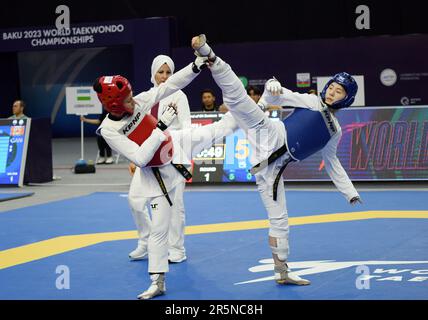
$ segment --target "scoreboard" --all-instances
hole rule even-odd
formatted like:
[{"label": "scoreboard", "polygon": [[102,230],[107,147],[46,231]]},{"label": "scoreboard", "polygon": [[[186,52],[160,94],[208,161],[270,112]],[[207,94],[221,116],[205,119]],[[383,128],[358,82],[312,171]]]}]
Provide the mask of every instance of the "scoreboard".
[{"label": "scoreboard", "polygon": [[[208,148],[203,150],[193,158],[192,163],[193,177],[190,183],[197,183],[201,182],[206,183],[251,182],[255,182],[255,177],[250,173],[251,165],[249,160],[251,155],[251,148],[243,130],[239,129],[232,134]],[[225,114],[216,112],[191,112],[192,126],[197,126],[206,125],[220,120]],[[269,117],[278,121],[281,117],[281,111],[274,110],[267,113]]]},{"label": "scoreboard", "polygon": [[31,119],[0,119],[0,186],[22,186],[23,182],[26,156]]}]

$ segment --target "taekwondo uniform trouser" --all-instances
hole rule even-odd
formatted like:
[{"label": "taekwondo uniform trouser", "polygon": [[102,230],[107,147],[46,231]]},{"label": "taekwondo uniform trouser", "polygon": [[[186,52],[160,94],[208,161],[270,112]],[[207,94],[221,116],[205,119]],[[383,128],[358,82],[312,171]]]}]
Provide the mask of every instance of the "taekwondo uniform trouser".
[{"label": "taekwondo uniform trouser", "polygon": [[[148,257],[148,271],[151,273],[161,273],[169,271],[168,260],[168,236],[171,225],[171,215],[175,214],[179,215],[180,209],[174,208],[177,204],[176,197],[177,188],[184,186],[182,180],[170,190],[167,191],[173,203],[171,207],[166,198],[162,195],[154,197],[144,197],[142,192],[146,188],[140,174],[141,169],[137,167],[133,177],[131,183],[128,199],[139,234],[139,239],[147,239]],[[193,157],[200,152],[225,136],[232,133],[237,127],[234,119],[230,114],[218,121],[212,124],[195,128],[190,128],[174,131],[170,131],[174,144],[174,152],[179,152],[184,157],[175,162],[182,163],[186,159]],[[150,206],[151,216],[144,214],[140,214],[146,206]],[[180,152],[176,146],[176,142],[180,145],[182,150]],[[182,176],[177,170],[177,175]]]},{"label": "taekwondo uniform trouser", "polygon": [[173,213],[171,217],[170,228],[168,236],[169,250],[170,252],[174,251],[185,255],[184,241],[185,223],[185,216],[184,197],[185,181],[176,186],[175,195],[173,206]]},{"label": "taekwondo uniform trouser", "polygon": [[[141,211],[148,205],[151,209],[151,219],[147,214],[138,215],[138,223],[143,224],[143,227],[138,229],[140,237],[140,233],[147,237],[148,263],[148,271],[151,273],[159,273],[168,272],[168,234],[171,217],[173,210],[165,196],[161,195],[156,197],[142,197],[138,195],[138,191],[144,188],[143,182],[138,177],[140,173],[136,171],[133,177],[137,176],[137,178],[133,178],[132,180],[128,198],[132,211],[137,210]],[[175,187],[168,191],[168,193],[171,199],[174,199],[175,193]]]},{"label": "taekwondo uniform trouser", "polygon": [[[175,198],[173,199],[173,204],[169,231],[168,236],[169,251],[178,252],[185,255],[184,243],[185,221],[184,195],[185,181],[182,182],[175,187]],[[150,232],[150,224],[151,226],[149,211],[147,206],[142,207],[139,201],[129,201],[130,207],[137,229],[139,241],[138,242],[139,246],[147,246]],[[137,167],[132,180],[138,179],[140,169]],[[132,188],[137,188],[135,183],[131,182],[130,194],[131,193],[135,194]]]},{"label": "taekwondo uniform trouser", "polygon": [[[251,160],[253,166],[258,163],[267,159],[270,154],[284,145],[286,132],[282,122],[275,122],[269,119],[256,103],[249,97],[241,81],[232,70],[229,65],[217,57],[220,61],[211,68],[212,76],[222,91],[224,103],[228,106],[230,112],[234,117],[240,128],[246,131],[247,137],[251,145],[254,156]],[[288,239],[289,235],[288,212],[287,213],[283,177],[279,181],[277,201],[273,201],[273,183],[275,178],[288,156],[289,155],[285,154],[267,167],[263,169],[255,175],[258,189],[262,200],[267,211],[270,224],[269,233],[270,237],[280,238],[285,240],[286,252],[286,257],[288,257],[289,251]]]}]

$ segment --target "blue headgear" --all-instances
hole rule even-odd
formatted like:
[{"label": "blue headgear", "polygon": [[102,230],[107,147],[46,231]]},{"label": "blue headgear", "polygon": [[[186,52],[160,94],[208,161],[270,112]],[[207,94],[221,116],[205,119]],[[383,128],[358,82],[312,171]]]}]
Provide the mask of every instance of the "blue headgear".
[{"label": "blue headgear", "polygon": [[323,101],[325,102],[325,97],[327,89],[331,83],[335,82],[343,86],[347,94],[345,98],[332,104],[330,107],[337,109],[349,107],[353,103],[355,99],[356,94],[358,90],[358,86],[354,78],[349,74],[345,72],[341,72],[333,76],[333,78],[329,80],[322,91],[320,95]]}]

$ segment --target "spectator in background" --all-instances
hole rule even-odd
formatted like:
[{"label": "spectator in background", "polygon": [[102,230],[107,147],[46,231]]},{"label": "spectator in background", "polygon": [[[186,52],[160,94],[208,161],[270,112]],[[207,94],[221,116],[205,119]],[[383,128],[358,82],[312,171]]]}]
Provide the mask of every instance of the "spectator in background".
[{"label": "spectator in background", "polygon": [[217,107],[215,104],[215,102],[216,98],[214,92],[210,89],[206,89],[201,92],[202,107],[202,111],[210,112],[211,111],[219,111],[218,105]]},{"label": "spectator in background", "polygon": [[247,93],[257,104],[260,99],[262,94],[262,92],[259,87],[250,85],[250,86],[247,87]]},{"label": "spectator in background", "polygon": [[26,105],[24,101],[22,100],[16,100],[13,104],[12,111],[13,113],[14,114],[7,119],[28,119],[29,117],[24,114],[24,110]]},{"label": "spectator in background", "polygon": [[[112,150],[110,147],[101,135],[97,135],[97,143],[99,151],[99,156],[97,161],[96,164],[112,164],[114,161],[112,155]],[[83,116],[80,116],[80,121],[99,126],[107,115],[107,113],[103,108],[103,113],[100,115],[98,119],[89,119]]]}]

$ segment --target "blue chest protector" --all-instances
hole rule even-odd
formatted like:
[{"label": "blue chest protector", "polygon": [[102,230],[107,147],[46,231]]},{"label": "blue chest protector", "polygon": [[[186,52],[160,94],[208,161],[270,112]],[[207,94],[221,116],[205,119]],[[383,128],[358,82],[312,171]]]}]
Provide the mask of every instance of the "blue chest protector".
[{"label": "blue chest protector", "polygon": [[293,112],[283,120],[287,135],[287,147],[288,151],[293,158],[300,161],[310,156],[323,148],[337,131],[330,112],[326,106],[320,111],[314,111],[304,108],[295,108]]}]

